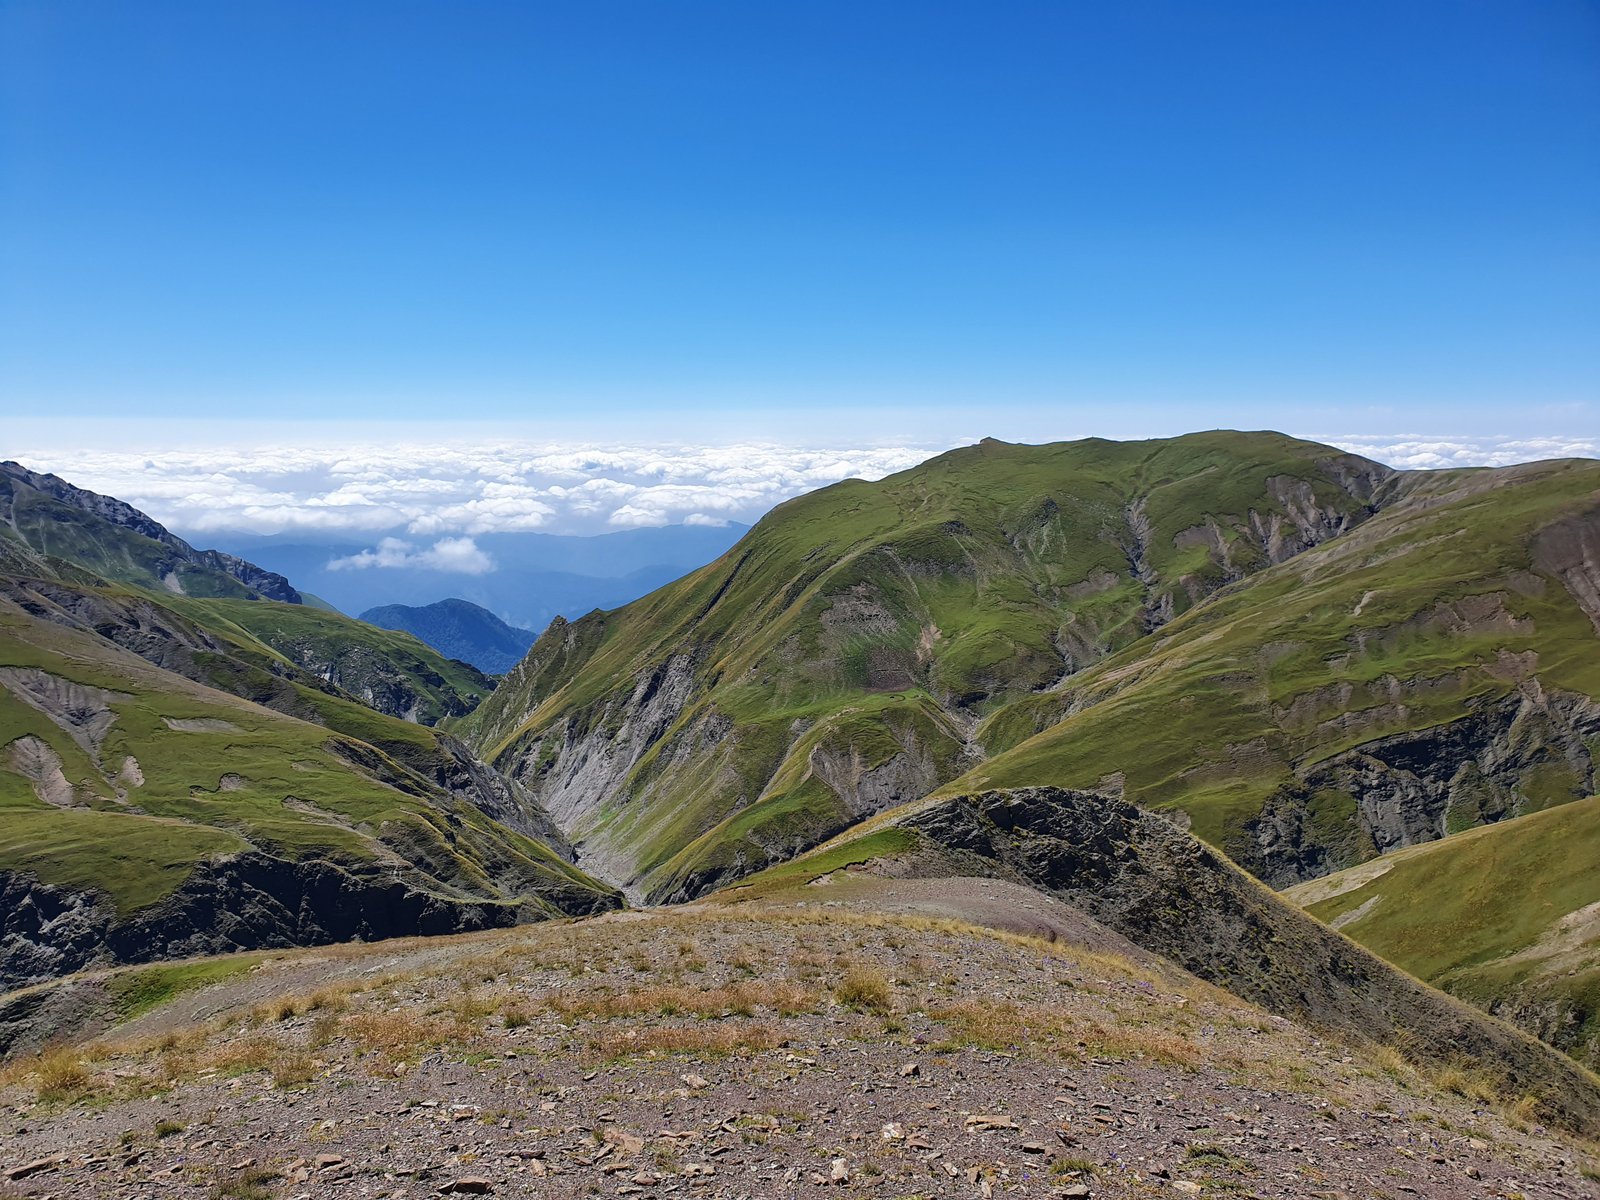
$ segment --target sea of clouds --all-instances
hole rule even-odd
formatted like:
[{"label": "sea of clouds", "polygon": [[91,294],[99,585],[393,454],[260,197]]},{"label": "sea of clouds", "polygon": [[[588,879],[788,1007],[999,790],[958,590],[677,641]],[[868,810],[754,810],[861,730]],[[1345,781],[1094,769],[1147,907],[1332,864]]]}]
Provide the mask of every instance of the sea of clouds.
[{"label": "sea of clouds", "polygon": [[[311,541],[370,537],[370,548],[342,557],[337,565],[350,568],[423,567],[474,575],[494,569],[473,539],[481,534],[535,531],[562,534],[590,534],[638,527],[752,522],[783,500],[848,477],[875,479],[914,466],[948,445],[892,445],[821,449],[757,443],[716,446],[543,445],[523,442],[467,445],[365,444],[149,450],[82,447],[17,453],[23,464],[127,501],[188,538],[220,533],[295,534]],[[1600,438],[1513,438],[1361,437],[1324,435],[1317,439],[1407,469],[1506,464],[1557,457],[1600,457]]]},{"label": "sea of clouds", "polygon": [[849,477],[873,479],[913,466],[947,446],[917,446],[810,449],[761,444],[685,447],[563,446],[500,443],[477,445],[384,444],[295,447],[277,445],[144,451],[88,448],[20,453],[16,459],[31,469],[52,472],[79,486],[121,498],[184,535],[217,532],[396,535],[372,550],[375,560],[406,553],[399,538],[457,538],[509,532],[594,533],[669,524],[714,525],[752,521],[785,499]]}]

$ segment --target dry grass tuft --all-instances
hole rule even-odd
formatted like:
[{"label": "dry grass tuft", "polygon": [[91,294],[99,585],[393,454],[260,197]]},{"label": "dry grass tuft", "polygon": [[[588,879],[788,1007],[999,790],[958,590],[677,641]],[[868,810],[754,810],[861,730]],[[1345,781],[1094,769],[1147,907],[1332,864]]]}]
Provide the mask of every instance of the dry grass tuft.
[{"label": "dry grass tuft", "polygon": [[278,1173],[270,1169],[253,1167],[244,1169],[215,1184],[210,1192],[210,1200],[271,1200],[272,1192],[267,1185],[279,1177]]},{"label": "dry grass tuft", "polygon": [[1119,1026],[1113,1027],[1093,1026],[1081,1035],[1087,1051],[1095,1057],[1124,1060],[1139,1059],[1192,1070],[1204,1063],[1208,1056],[1202,1047],[1182,1036],[1138,1026]]},{"label": "dry grass tuft", "polygon": [[1476,1101],[1488,1103],[1500,1101],[1503,1097],[1503,1091],[1499,1084],[1484,1072],[1459,1066],[1452,1066],[1437,1072],[1433,1077],[1434,1085],[1443,1090]]},{"label": "dry grass tuft", "polygon": [[419,1048],[432,1048],[470,1037],[476,1031],[455,1021],[426,1017],[414,1017],[404,1013],[366,1013],[345,1017],[341,1023],[342,1031],[365,1049],[391,1057],[401,1057]]},{"label": "dry grass tuft", "polygon": [[821,1002],[817,994],[792,983],[748,981],[717,988],[699,988],[669,985],[654,986],[618,992],[596,992],[573,995],[558,993],[549,996],[545,1002],[551,1010],[565,1017],[609,1019],[649,1014],[666,1016],[689,1015],[704,1018],[752,1015],[762,1007],[783,1016],[816,1011]]},{"label": "dry grass tuft", "polygon": [[269,1067],[275,1085],[279,1087],[293,1087],[304,1086],[316,1078],[317,1070],[315,1062],[306,1053],[285,1049]]},{"label": "dry grass tuft", "polygon": [[204,1067],[228,1074],[243,1074],[258,1071],[269,1071],[287,1050],[283,1045],[271,1038],[262,1036],[253,1036],[220,1046],[203,1056]]},{"label": "dry grass tuft", "polygon": [[94,1078],[77,1049],[63,1048],[48,1049],[30,1059],[25,1059],[7,1068],[4,1075],[0,1075],[0,1083],[19,1082],[31,1087],[40,1101],[48,1103],[68,1103],[81,1098],[93,1090]]},{"label": "dry grass tuft", "polygon": [[892,990],[888,979],[879,971],[859,966],[848,969],[833,990],[834,997],[840,1004],[850,1008],[884,1015],[892,1012],[894,1007]]}]

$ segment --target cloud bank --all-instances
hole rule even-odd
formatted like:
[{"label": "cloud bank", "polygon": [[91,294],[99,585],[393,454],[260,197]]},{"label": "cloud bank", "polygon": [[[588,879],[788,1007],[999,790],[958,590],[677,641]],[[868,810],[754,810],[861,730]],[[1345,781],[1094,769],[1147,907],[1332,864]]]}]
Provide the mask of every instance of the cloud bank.
[{"label": "cloud bank", "polygon": [[1536,438],[1462,438],[1324,436],[1312,438],[1384,463],[1395,468],[1408,470],[1508,465],[1559,458],[1600,458],[1600,438],[1575,437],[1571,438],[1542,437]]},{"label": "cloud bank", "polygon": [[[754,521],[781,501],[848,477],[875,479],[912,466],[949,447],[941,444],[868,446],[842,450],[755,443],[721,446],[546,445],[508,442],[444,445],[370,443],[303,447],[264,445],[223,450],[194,448],[148,452],[96,448],[40,449],[15,454],[26,466],[126,500],[190,539],[225,533],[305,535],[311,541],[359,540],[372,547],[336,560],[340,570],[408,566],[480,575],[494,569],[492,558],[473,541],[481,535],[535,531],[563,534],[587,534],[670,524],[711,525]],[[1407,469],[1506,464],[1555,457],[1600,457],[1600,438],[1369,437],[1323,434],[1316,439]]]},{"label": "cloud bank", "polygon": [[851,476],[875,479],[919,463],[946,446],[885,446],[846,450],[793,448],[764,444],[702,447],[546,446],[509,444],[448,446],[376,444],[302,448],[267,445],[232,450],[184,449],[149,453],[89,448],[17,453],[16,458],[32,469],[53,472],[73,483],[126,500],[184,536],[222,533],[391,536],[409,542],[405,550],[381,545],[345,563],[351,567],[391,565],[399,555],[465,555],[461,547],[416,549],[412,540],[472,538],[476,535],[513,532],[593,533],[672,524],[716,525],[753,521],[783,500]]},{"label": "cloud bank", "polygon": [[478,547],[472,537],[442,538],[429,547],[420,550],[410,542],[394,537],[383,537],[375,549],[333,558],[327,565],[329,570],[343,570],[373,568],[419,568],[473,575],[485,574],[494,570],[496,565],[491,557]]}]

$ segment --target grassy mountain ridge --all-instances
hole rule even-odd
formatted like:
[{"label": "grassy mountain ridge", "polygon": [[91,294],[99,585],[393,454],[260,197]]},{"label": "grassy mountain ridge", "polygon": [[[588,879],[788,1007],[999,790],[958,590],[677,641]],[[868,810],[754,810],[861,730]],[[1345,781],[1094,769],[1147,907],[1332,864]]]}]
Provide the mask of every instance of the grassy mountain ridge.
[{"label": "grassy mountain ridge", "polygon": [[8,908],[2,978],[10,983],[67,970],[110,952],[106,938],[126,925],[153,926],[150,943],[127,946],[134,957],[160,956],[175,950],[294,941],[266,895],[254,898],[260,912],[219,912],[185,903],[184,888],[198,876],[203,883],[230,862],[295,864],[328,877],[319,885],[349,903],[363,894],[372,905],[352,926],[377,936],[407,927],[388,907],[421,902],[437,912],[437,929],[453,928],[452,909],[470,926],[607,903],[606,893],[540,840],[497,819],[466,754],[443,776],[427,765],[450,754],[431,731],[368,712],[373,725],[389,722],[387,749],[183,679],[88,633],[33,617],[0,599],[0,709],[9,738],[0,752],[0,801],[6,811],[0,854],[4,890],[22,903]]},{"label": "grassy mountain ridge", "polygon": [[1589,1061],[1594,1053],[1595,965],[1600,956],[1589,929],[1594,828],[1595,756],[1600,747],[1600,655],[1596,654],[1595,530],[1600,529],[1600,463],[1573,459],[1507,469],[1403,475],[1386,506],[1354,530],[1225,588],[1146,637],[1050,689],[994,707],[976,726],[971,741],[993,754],[923,798],[870,818],[828,845],[832,862],[872,858],[916,813],[996,788],[1069,787],[1162,809],[1268,881],[1282,885],[1355,863],[1348,891],[1306,904],[1382,955]]},{"label": "grassy mountain ridge", "polygon": [[292,667],[323,680],[382,713],[427,725],[466,714],[493,690],[493,681],[471,664],[445,656],[407,630],[389,630],[330,610],[255,601],[182,599],[169,606],[213,630],[242,634],[244,643],[255,642]]},{"label": "grassy mountain ridge", "polygon": [[55,476],[30,472],[15,462],[0,462],[0,537],[21,542],[37,554],[68,561],[104,579],[185,595],[271,599],[299,605],[301,597],[284,577],[221,551],[198,551],[140,511],[116,499],[80,489]]},{"label": "grassy mountain ridge", "polygon": [[1392,853],[1380,859],[1288,889],[1284,896],[1364,945],[1434,985],[1508,1018],[1592,1066],[1600,1062],[1600,933],[1594,918],[1600,907],[1600,879],[1593,868],[1600,851],[1600,797],[1592,797]]},{"label": "grassy mountain ridge", "polygon": [[[849,480],[780,505],[720,560],[620,610],[552,626],[463,729],[484,755],[531,787],[598,867],[653,897],[685,894],[819,840],[873,810],[921,795],[981,756],[977,722],[1010,700],[1028,697],[1142,638],[1223,587],[1360,525],[1394,492],[1394,473],[1373,462],[1281,435],[1220,432],[1146,443],[1087,441],[1032,447],[985,441],[876,483]],[[869,735],[863,717],[893,714]]]},{"label": "grassy mountain ridge", "polygon": [[1600,520],[1600,464],[1584,460],[1415,477],[1406,496],[1360,528],[1226,591],[1149,639],[1083,672],[1056,694],[1031,698],[991,716],[982,734],[996,753],[948,790],[1041,783],[1112,788],[1146,806],[1182,810],[1201,835],[1271,882],[1287,884],[1407,844],[1591,794],[1596,784],[1590,746],[1600,727],[1600,664],[1592,621],[1566,576],[1551,556],[1563,529]]},{"label": "grassy mountain ridge", "polygon": [[80,489],[52,475],[39,475],[7,462],[0,465],[0,576],[37,591],[36,582],[72,586],[121,597],[131,589],[227,642],[270,671],[292,670],[317,677],[380,711],[429,724],[470,711],[494,686],[477,668],[447,658],[415,638],[380,630],[320,605],[308,605],[285,578],[219,551],[197,551],[146,515],[120,501]]}]

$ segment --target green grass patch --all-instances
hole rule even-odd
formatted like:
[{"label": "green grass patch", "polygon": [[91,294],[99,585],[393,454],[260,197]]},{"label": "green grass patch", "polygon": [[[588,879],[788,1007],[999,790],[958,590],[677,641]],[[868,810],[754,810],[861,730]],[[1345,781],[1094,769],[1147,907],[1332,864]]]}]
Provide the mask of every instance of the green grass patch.
[{"label": "green grass patch", "polygon": [[797,859],[768,868],[743,880],[727,894],[739,900],[768,896],[775,892],[804,884],[833,872],[881,858],[887,858],[913,851],[919,844],[917,835],[903,828],[891,827],[826,847]]},{"label": "green grass patch", "polygon": [[246,954],[188,962],[144,967],[116,973],[108,979],[106,986],[116,1005],[119,1020],[128,1020],[162,1006],[187,992],[218,983],[249,971],[261,960],[262,954]]}]

